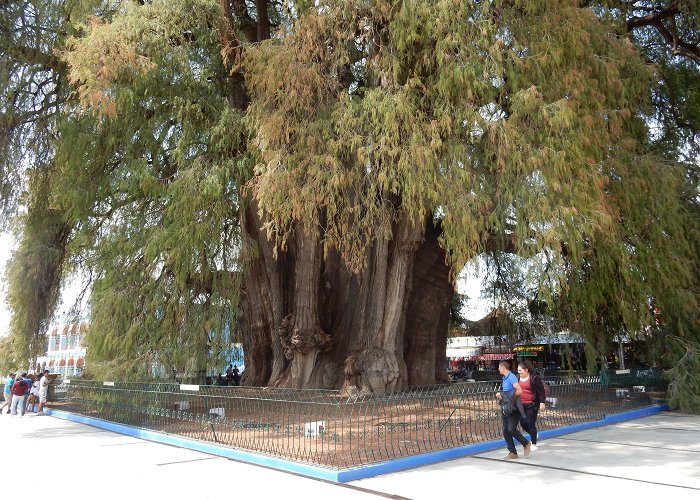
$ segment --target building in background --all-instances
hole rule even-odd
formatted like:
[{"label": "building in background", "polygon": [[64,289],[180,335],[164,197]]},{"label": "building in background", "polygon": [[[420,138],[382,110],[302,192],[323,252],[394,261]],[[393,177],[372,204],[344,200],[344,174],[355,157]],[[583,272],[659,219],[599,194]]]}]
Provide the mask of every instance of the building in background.
[{"label": "building in background", "polygon": [[49,331],[46,355],[37,358],[37,371],[47,369],[52,373],[59,373],[64,377],[79,376],[84,370],[86,350],[83,343],[88,324],[82,321],[64,323],[52,326]]}]

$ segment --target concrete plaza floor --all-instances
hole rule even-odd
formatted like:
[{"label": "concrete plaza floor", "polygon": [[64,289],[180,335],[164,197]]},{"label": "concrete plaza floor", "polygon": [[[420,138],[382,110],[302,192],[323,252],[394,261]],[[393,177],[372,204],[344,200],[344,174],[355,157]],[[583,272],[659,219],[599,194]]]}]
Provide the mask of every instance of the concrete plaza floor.
[{"label": "concrete plaza floor", "polygon": [[[467,498],[473,495],[562,498],[567,499],[600,497],[700,499],[700,416],[666,412],[658,415],[542,441],[538,451],[514,461],[504,461],[505,449],[344,484],[334,484],[171,446],[146,441],[51,417],[27,414],[24,418],[0,415],[0,451],[5,460],[2,497],[14,498],[22,494],[55,500],[88,498],[105,499],[143,498],[190,499],[194,500],[249,497],[262,498],[360,499],[401,498],[418,499]],[[27,479],[20,481],[13,480],[21,475]]]}]

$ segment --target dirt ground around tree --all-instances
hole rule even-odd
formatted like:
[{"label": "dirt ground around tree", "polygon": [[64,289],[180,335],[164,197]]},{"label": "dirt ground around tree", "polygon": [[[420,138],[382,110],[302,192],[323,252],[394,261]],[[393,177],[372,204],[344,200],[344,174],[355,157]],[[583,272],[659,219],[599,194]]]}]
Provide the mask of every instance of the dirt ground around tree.
[{"label": "dirt ground around tree", "polygon": [[[267,400],[211,399],[205,407],[200,400],[160,401],[155,406],[138,405],[128,401],[112,401],[99,409],[75,402],[56,403],[54,408],[175,435],[334,468],[345,468],[502,438],[500,410],[490,394],[464,396],[454,395],[390,401],[380,399],[364,401],[358,404],[339,404]],[[538,429],[543,430],[589,421],[654,403],[663,398],[663,393],[638,393],[608,389],[603,391],[563,390],[550,394],[553,399],[538,417]]]}]

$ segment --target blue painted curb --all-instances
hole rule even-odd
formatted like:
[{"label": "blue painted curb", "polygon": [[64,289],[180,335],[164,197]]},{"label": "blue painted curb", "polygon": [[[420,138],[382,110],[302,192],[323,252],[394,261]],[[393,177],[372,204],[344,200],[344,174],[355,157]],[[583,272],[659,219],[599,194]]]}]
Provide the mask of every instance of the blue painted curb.
[{"label": "blue painted curb", "polygon": [[[474,444],[408,457],[401,458],[351,469],[340,470],[338,474],[338,482],[346,482],[375,476],[462,457],[491,451],[505,447],[505,442],[501,439]],[[617,414],[609,415],[600,420],[567,426],[545,431],[541,431],[538,435],[539,438],[551,438],[562,435],[644,417],[669,410],[668,404],[655,405]]]},{"label": "blue painted curb", "polygon": [[46,414],[59,418],[100,428],[117,433],[164,444],[171,445],[259,465],[330,481],[339,482],[337,470],[323,468],[241,450],[156,432],[139,428],[75,414],[63,411],[47,409]]},{"label": "blue painted curb", "polygon": [[572,425],[549,430],[545,430],[538,433],[538,438],[551,438],[567,434],[622,422],[641,418],[669,410],[668,404],[661,404],[629,411],[617,414],[608,415],[600,420]]},{"label": "blue painted curb", "polygon": [[[366,478],[490,451],[504,447],[503,440],[495,440],[406,457],[349,469],[332,469],[309,465],[274,457],[267,456],[232,448],[179,437],[74,414],[62,411],[46,409],[46,413],[55,417],[89,425],[114,432],[160,443],[172,445],[232,459],[325,480],[342,483]],[[539,439],[545,439],[640,418],[660,413],[669,409],[668,405],[660,404],[606,416],[600,420],[540,431]]]}]

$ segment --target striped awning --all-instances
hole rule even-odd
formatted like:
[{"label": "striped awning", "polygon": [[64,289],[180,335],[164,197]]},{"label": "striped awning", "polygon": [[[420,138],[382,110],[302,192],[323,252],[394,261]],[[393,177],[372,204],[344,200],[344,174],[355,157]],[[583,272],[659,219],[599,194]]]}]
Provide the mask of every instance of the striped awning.
[{"label": "striped awning", "polygon": [[510,353],[485,353],[477,357],[478,360],[487,361],[498,361],[512,359],[513,355]]}]

